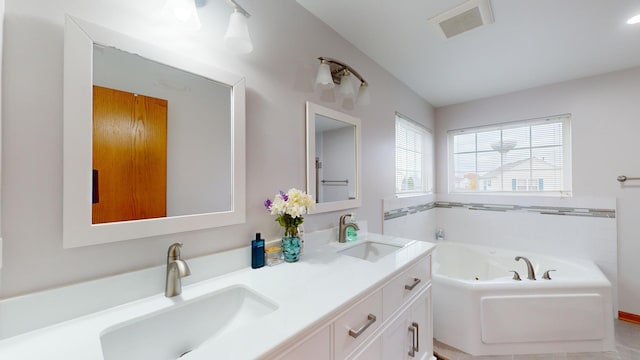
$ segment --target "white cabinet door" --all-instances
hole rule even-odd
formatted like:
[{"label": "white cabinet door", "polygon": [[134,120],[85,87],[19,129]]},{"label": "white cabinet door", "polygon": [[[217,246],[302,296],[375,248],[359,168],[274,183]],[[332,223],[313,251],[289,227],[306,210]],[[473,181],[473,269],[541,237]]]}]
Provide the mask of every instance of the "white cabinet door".
[{"label": "white cabinet door", "polygon": [[[412,305],[409,310],[410,314],[408,327],[409,326],[415,329],[415,342],[416,350],[413,359],[418,359],[422,360],[426,359],[430,359],[433,353],[433,333],[431,317],[432,317],[431,298],[431,288],[429,287]],[[413,344],[413,338],[410,344]]]},{"label": "white cabinet door", "polygon": [[399,360],[408,359],[409,347],[411,340],[410,334],[408,330],[409,326],[409,315],[410,310],[408,310],[403,313],[386,329],[382,335],[383,355],[383,359],[390,359]]},{"label": "white cabinet door", "polygon": [[326,326],[326,327],[300,343],[294,346],[294,348],[281,357],[276,358],[279,360],[298,360],[302,359],[309,360],[331,360],[331,341],[330,326]]},{"label": "white cabinet door", "polygon": [[383,359],[404,360],[411,360],[418,359],[423,360],[431,358],[433,351],[433,343],[431,319],[431,302],[430,287],[415,299],[411,306],[407,309],[386,329],[382,335],[383,353]]}]

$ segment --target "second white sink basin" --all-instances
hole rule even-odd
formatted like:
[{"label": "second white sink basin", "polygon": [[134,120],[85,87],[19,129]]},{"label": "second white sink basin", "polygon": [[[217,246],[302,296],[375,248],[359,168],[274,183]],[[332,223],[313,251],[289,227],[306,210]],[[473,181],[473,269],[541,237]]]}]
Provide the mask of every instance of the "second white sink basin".
[{"label": "second white sink basin", "polygon": [[346,255],[363,259],[369,261],[375,261],[401,248],[401,246],[387,244],[369,241],[357,245],[338,252],[341,254]]},{"label": "second white sink basin", "polygon": [[164,310],[111,327],[101,334],[101,341],[104,360],[174,360],[200,346],[203,342],[249,323],[276,310],[278,306],[264,297],[246,287],[235,286],[176,305]]}]

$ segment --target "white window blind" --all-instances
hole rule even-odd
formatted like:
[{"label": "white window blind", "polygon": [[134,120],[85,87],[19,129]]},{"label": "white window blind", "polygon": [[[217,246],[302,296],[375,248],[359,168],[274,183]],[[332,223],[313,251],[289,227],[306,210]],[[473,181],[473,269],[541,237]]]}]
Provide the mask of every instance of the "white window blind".
[{"label": "white window blind", "polygon": [[433,191],[433,136],[431,132],[425,128],[411,120],[397,113],[396,115],[396,194],[426,193]]},{"label": "white window blind", "polygon": [[570,114],[473,128],[448,131],[450,172],[449,177],[449,192],[510,192],[571,194]]}]

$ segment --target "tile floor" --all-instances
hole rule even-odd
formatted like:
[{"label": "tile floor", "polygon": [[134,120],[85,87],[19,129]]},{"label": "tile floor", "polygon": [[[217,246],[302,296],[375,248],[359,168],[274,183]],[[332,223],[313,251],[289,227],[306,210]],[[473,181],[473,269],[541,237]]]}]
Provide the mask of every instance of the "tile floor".
[{"label": "tile floor", "polygon": [[434,339],[434,349],[443,359],[452,360],[640,360],[640,325],[622,321],[616,320],[615,325],[616,351],[595,353],[568,353],[533,355],[515,355],[493,356],[473,356],[460,351],[445,344],[441,343]]}]

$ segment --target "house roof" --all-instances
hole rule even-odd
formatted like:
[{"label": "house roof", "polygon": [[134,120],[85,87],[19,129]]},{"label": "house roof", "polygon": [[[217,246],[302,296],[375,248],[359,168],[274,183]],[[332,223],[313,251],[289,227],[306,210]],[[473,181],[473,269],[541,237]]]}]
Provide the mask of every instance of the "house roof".
[{"label": "house roof", "polygon": [[[505,164],[502,166],[488,172],[482,175],[478,176],[479,179],[488,179],[497,177],[504,173],[513,170],[517,170],[520,166],[527,169],[532,168],[542,170],[556,170],[560,168],[553,165],[541,159],[533,157],[533,159],[529,158]],[[533,164],[531,164],[531,160],[533,160]]]}]

